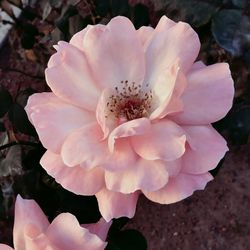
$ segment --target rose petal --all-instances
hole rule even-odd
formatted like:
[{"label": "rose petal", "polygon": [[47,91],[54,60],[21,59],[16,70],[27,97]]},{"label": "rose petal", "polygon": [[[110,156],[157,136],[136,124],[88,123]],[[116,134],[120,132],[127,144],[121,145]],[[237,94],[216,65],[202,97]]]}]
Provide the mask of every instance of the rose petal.
[{"label": "rose petal", "polygon": [[224,117],[232,106],[233,97],[234,93],[233,82],[230,72],[228,64],[224,63],[220,63],[193,70],[192,70],[188,76],[188,84],[186,89],[182,97],[183,103],[183,112],[173,117],[178,123],[190,125],[196,124],[199,125],[212,123],[219,120]]},{"label": "rose petal", "polygon": [[103,242],[99,237],[91,233],[86,229],[80,226],[76,218],[72,214],[66,213],[62,213],[56,217],[48,228],[46,234],[50,241],[57,247],[61,250],[67,250],[71,249],[78,250],[86,249],[97,250],[103,250],[107,243]]},{"label": "rose petal", "polygon": [[110,134],[108,140],[108,145],[110,152],[114,152],[115,140],[119,138],[129,137],[146,133],[150,128],[151,127],[150,120],[146,118],[140,118],[138,119],[132,120],[124,123],[114,129]]},{"label": "rose petal", "polygon": [[184,132],[181,127],[169,120],[162,120],[157,123],[152,124],[150,131],[142,135],[136,135],[131,138],[132,145],[136,153],[146,160],[161,160],[172,161],[180,157],[184,154],[185,150],[185,145],[186,137]]},{"label": "rose petal", "polygon": [[189,144],[183,157],[183,163],[182,172],[193,174],[201,174],[209,171],[215,168],[219,162],[224,156],[228,149],[227,144],[225,140],[213,127],[209,126],[183,126],[183,128],[186,132],[187,136],[187,140]]},{"label": "rose petal", "polygon": [[100,128],[97,123],[93,123],[83,127],[72,133],[68,136],[62,147],[61,155],[64,163],[68,166],[72,167],[83,163],[86,167],[90,168],[95,167],[99,165],[103,162],[105,162],[108,155],[108,149],[106,141],[102,141],[103,134]]},{"label": "rose petal", "polygon": [[110,190],[127,194],[132,193],[138,190],[149,191],[154,191],[164,187],[168,180],[168,173],[164,162],[160,161],[148,161],[140,158],[133,166],[127,169],[121,171],[117,171],[113,172],[105,171],[105,180],[107,188]]},{"label": "rose petal", "polygon": [[30,97],[29,97],[27,105],[25,109],[31,122],[36,128],[37,132],[42,143],[45,147],[55,152],[59,152],[64,141],[68,134],[77,129],[90,122],[94,121],[95,118],[93,114],[79,108],[71,105],[63,101],[58,98],[51,92],[45,93],[34,94]]},{"label": "rose petal", "polygon": [[182,174],[180,174],[174,178],[170,178],[169,181],[166,186],[159,190],[154,192],[144,192],[145,196],[152,201],[162,204],[168,204],[177,202],[188,197],[192,195],[194,191],[199,190],[203,190],[208,182],[212,180],[213,178],[210,173],[207,173],[199,175],[195,175],[180,173]]},{"label": "rose petal", "polygon": [[[56,95],[64,100],[77,106],[79,106],[91,111],[95,111],[100,91],[91,72],[87,61],[85,57],[84,53],[75,47],[65,42],[58,42],[58,51],[52,56],[50,60],[53,60],[53,64],[49,62],[48,66],[54,65],[52,67],[48,67],[45,71],[45,75],[47,83],[55,94]],[[55,62],[57,63],[55,66]]]},{"label": "rose petal", "polygon": [[143,50],[141,42],[136,34],[136,30],[130,20],[125,17],[119,16],[114,18],[105,26],[92,26],[87,32],[84,39],[84,51],[92,68],[93,73],[97,78],[99,84],[104,88],[114,88],[114,86],[120,86],[122,81],[128,80],[128,82],[135,82],[139,84],[143,81],[145,70],[145,63]]},{"label": "rose petal", "polygon": [[40,162],[43,167],[48,173],[50,175],[55,178],[55,180],[59,183],[66,189],[77,194],[82,195],[93,195],[99,191],[104,185],[104,174],[102,168],[96,168],[89,170],[78,166],[71,168],[67,167],[62,161],[60,156],[53,153],[48,150],[42,157]]},{"label": "rose petal", "polygon": [[82,226],[87,229],[88,229],[90,233],[97,235],[98,237],[104,241],[106,241],[106,240],[108,233],[110,227],[112,223],[112,221],[111,220],[108,224],[102,217],[97,223],[89,224],[83,224]]},{"label": "rose petal", "polygon": [[16,249],[25,249],[25,240],[23,231],[26,225],[32,224],[35,225],[40,232],[44,232],[47,228],[49,225],[49,221],[35,201],[31,200],[23,200],[19,194],[16,199],[15,210],[15,219],[13,232],[14,238],[14,245]]},{"label": "rose petal", "polygon": [[14,250],[14,249],[4,244],[0,244],[0,249],[3,250]]},{"label": "rose petal", "polygon": [[137,192],[130,194],[124,194],[116,192],[113,192],[106,189],[103,189],[95,195],[98,201],[99,209],[104,219],[108,222],[112,219],[121,217],[125,216],[129,218],[133,217],[135,213],[137,201],[138,200],[139,192]]},{"label": "rose petal", "polygon": [[151,84],[157,77],[159,75],[167,69],[171,68],[172,65],[178,60],[179,62],[180,70],[185,73],[190,69],[198,54],[200,48],[200,44],[198,36],[194,30],[186,23],[180,22],[168,29],[158,32],[157,31],[147,49],[146,54],[146,74],[145,78],[147,83]]}]

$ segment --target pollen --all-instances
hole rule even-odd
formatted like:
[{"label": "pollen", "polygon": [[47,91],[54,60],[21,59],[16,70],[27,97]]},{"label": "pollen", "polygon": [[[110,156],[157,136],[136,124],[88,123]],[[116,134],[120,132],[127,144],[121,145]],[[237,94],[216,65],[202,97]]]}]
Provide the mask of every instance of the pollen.
[{"label": "pollen", "polygon": [[151,109],[151,104],[153,96],[148,84],[143,88],[140,84],[138,85],[134,82],[129,82],[128,80],[124,80],[119,83],[119,85],[114,88],[114,94],[109,97],[106,104],[108,111],[114,115],[117,119],[130,121],[138,118],[147,117]]}]

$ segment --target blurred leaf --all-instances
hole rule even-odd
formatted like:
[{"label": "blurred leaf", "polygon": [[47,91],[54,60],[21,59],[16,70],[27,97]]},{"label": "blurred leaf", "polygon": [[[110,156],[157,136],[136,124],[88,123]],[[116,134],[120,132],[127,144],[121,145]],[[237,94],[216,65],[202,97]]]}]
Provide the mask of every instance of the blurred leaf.
[{"label": "blurred leaf", "polygon": [[5,158],[0,159],[0,177],[5,177],[9,175],[13,176],[16,175],[20,175],[22,172],[22,165],[21,148],[19,145],[15,145],[15,146],[10,147],[7,154]]},{"label": "blurred leaf", "polygon": [[27,89],[19,91],[19,92],[16,98],[16,102],[23,107],[25,107],[27,103],[27,101],[30,95],[34,94],[36,92],[31,88],[27,88]]},{"label": "blurred leaf", "polygon": [[77,10],[74,6],[70,5],[65,5],[62,10],[61,15],[55,22],[56,26],[66,35],[68,34],[69,30],[69,18],[77,14]]},{"label": "blurred leaf", "polygon": [[5,114],[9,109],[12,104],[12,98],[10,94],[6,89],[1,86],[0,87],[0,118],[4,116]]},{"label": "blurred leaf", "polygon": [[20,105],[16,103],[14,103],[8,113],[10,121],[11,121],[14,128],[18,131],[25,134],[35,136],[36,134],[36,132],[34,128],[30,122],[29,121],[26,113],[23,107]]},{"label": "blurred leaf", "polygon": [[223,10],[217,13],[213,19],[212,24],[212,32],[215,39],[220,46],[232,54],[232,55],[237,56],[241,55],[245,49],[250,49],[250,17],[243,15],[240,10],[229,9],[231,10]]},{"label": "blurred leaf", "polygon": [[62,6],[63,2],[63,0],[49,0],[49,2],[51,6],[51,7],[56,8],[60,8]]},{"label": "blurred leaf", "polygon": [[99,15],[103,17],[107,15],[110,8],[110,0],[104,0],[100,1],[96,1],[96,11]]},{"label": "blurred leaf", "polygon": [[9,140],[8,133],[6,132],[2,133],[0,135],[0,146],[8,143]]},{"label": "blurred leaf", "polygon": [[166,14],[171,18],[176,21],[183,21],[187,22],[193,26],[198,27],[199,27],[208,23],[212,17],[213,14],[217,11],[218,7],[216,4],[212,4],[204,1],[194,0],[188,0],[190,1],[182,0],[175,0],[171,1],[167,1],[168,5],[166,9]]},{"label": "blurred leaf", "polygon": [[147,243],[144,237],[140,232],[136,230],[129,229],[127,230],[121,231],[116,233],[112,238],[108,238],[108,244],[105,250],[147,250]]},{"label": "blurred leaf", "polygon": [[110,5],[112,16],[116,16],[120,15],[123,16],[128,16],[129,12],[129,7],[128,0],[110,0]]},{"label": "blurred leaf", "polygon": [[22,8],[22,1],[20,0],[7,0],[14,5]]},{"label": "blurred leaf", "polygon": [[69,33],[71,37],[76,33],[84,28],[85,28],[82,17],[78,15],[76,15],[69,18]]},{"label": "blurred leaf", "polygon": [[51,6],[50,2],[46,2],[43,8],[42,20],[44,21],[48,17],[52,10],[52,6]]},{"label": "blurred leaf", "polygon": [[250,132],[250,108],[248,107],[244,107],[246,108],[242,108],[237,111],[233,112],[231,116],[230,123],[229,128],[230,126],[230,135],[232,139],[234,144],[240,145],[242,144],[246,144],[248,140]]},{"label": "blurred leaf", "polygon": [[247,0],[232,0],[233,4],[237,7],[244,9],[247,8],[245,9],[250,9],[250,2]]},{"label": "blurred leaf", "polygon": [[6,131],[4,124],[5,123],[0,122],[0,132],[2,132]]},{"label": "blurred leaf", "polygon": [[10,4],[7,0],[1,0],[0,3],[1,9],[8,14],[11,18],[15,19],[15,14],[14,16],[13,10]]}]

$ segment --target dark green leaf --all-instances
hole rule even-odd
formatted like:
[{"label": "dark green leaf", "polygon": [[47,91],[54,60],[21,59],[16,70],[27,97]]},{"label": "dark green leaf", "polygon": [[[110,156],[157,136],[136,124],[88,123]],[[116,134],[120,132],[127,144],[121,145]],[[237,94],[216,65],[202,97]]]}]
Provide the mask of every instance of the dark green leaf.
[{"label": "dark green leaf", "polygon": [[142,26],[148,26],[150,23],[149,11],[148,7],[142,4],[137,4],[134,8],[134,18],[133,22],[135,26],[137,29],[141,27]]},{"label": "dark green leaf", "polygon": [[217,13],[213,19],[212,26],[212,32],[215,39],[220,46],[232,54],[238,56],[242,54],[245,49],[249,49],[250,22],[250,17],[243,15],[240,10],[229,9],[231,10],[223,10]]},{"label": "dark green leaf", "polygon": [[36,132],[34,128],[30,122],[29,121],[26,113],[23,107],[20,105],[16,103],[14,103],[8,113],[10,121],[12,122],[14,128],[18,131],[25,134],[34,136],[35,134],[36,136]]},{"label": "dark green leaf", "polygon": [[128,0],[110,0],[110,4],[112,16],[117,16],[119,15],[124,16],[128,16],[129,12],[129,7]]},{"label": "dark green leaf", "polygon": [[16,102],[23,107],[25,107],[27,103],[27,101],[30,95],[34,94],[35,92],[32,88],[28,88],[19,92],[16,98]]},{"label": "dark green leaf", "polygon": [[0,86],[0,118],[4,116],[6,112],[7,112],[12,104],[12,98],[9,92],[4,88]]}]

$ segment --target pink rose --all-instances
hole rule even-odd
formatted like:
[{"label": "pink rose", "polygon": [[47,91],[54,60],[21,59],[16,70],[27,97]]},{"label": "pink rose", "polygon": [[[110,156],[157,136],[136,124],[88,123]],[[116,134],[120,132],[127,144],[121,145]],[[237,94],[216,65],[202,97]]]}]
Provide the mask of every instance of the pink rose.
[{"label": "pink rose", "polygon": [[[104,250],[107,244],[105,241],[111,223],[107,223],[102,219],[96,224],[91,224],[80,226],[75,216],[69,213],[63,213],[57,216],[50,224],[47,218],[38,205],[34,200],[26,200],[18,196],[16,201],[15,210],[15,219],[13,232],[14,238],[14,244],[15,250],[70,250],[68,249],[81,250],[85,249],[92,250]],[[12,248],[6,245],[0,244],[0,250],[13,250]]]},{"label": "pink rose", "polygon": [[151,200],[158,203],[167,204],[179,201],[189,196],[196,190],[203,189],[209,181],[213,179],[209,171],[215,167],[228,149],[225,141],[213,128],[210,124],[224,117],[232,105],[234,89],[228,64],[222,63],[206,66],[201,62],[195,62],[200,48],[199,37],[187,23],[176,23],[163,16],[155,29],[148,27],[142,27],[136,31],[130,20],[124,17],[115,17],[106,25],[91,25],[73,36],[70,42],[60,42],[55,47],[57,51],[50,59],[45,73],[47,82],[53,92],[35,94],[30,97],[26,109],[30,120],[35,127],[42,143],[48,149],[41,161],[41,166],[65,188],[79,195],[96,195],[101,213],[106,221],[122,216],[134,217],[138,195],[142,193]]}]

